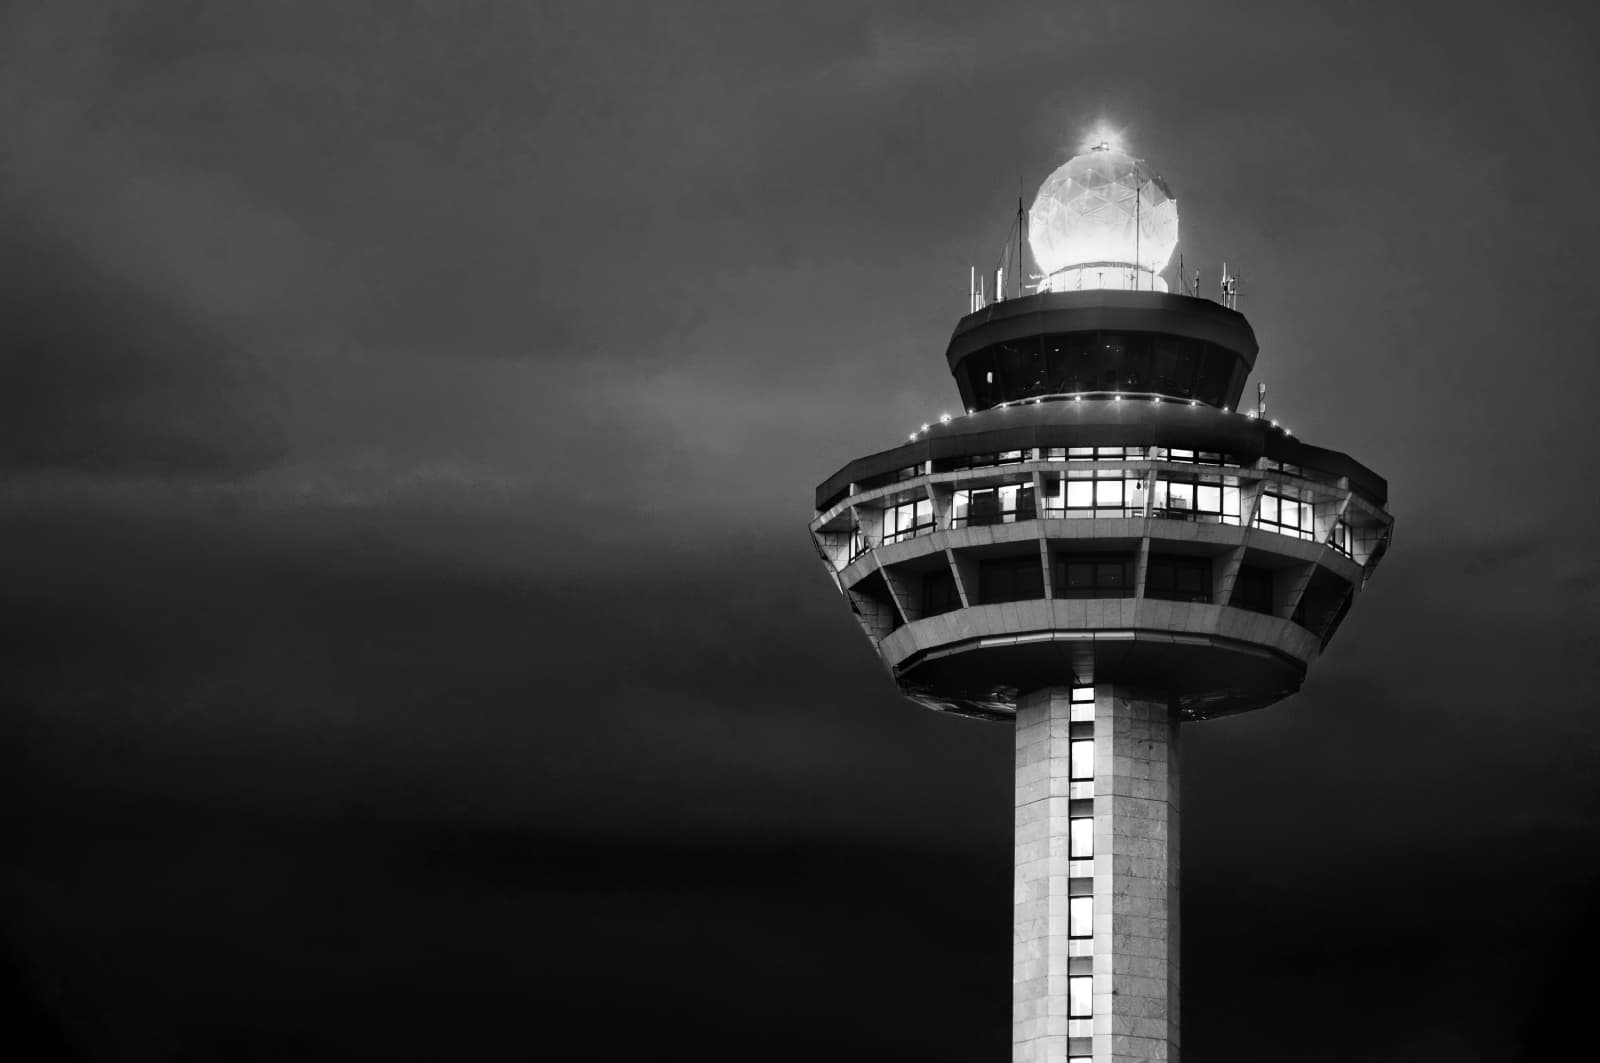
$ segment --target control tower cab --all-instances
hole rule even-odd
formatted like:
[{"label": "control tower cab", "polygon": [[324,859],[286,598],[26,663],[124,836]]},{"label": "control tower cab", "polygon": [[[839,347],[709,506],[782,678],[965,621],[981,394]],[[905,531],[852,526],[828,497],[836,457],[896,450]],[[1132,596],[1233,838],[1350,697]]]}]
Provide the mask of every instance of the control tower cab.
[{"label": "control tower cab", "polygon": [[945,355],[966,413],[927,425],[898,446],[852,461],[818,486],[811,530],[828,570],[903,692],[928,707],[985,717],[1010,718],[1019,693],[1054,685],[1126,682],[1164,698],[1187,719],[1262,707],[1295,692],[1382,558],[1391,532],[1385,480],[1348,455],[1301,441],[1240,403],[1259,348],[1248,320],[1223,302],[1168,292],[1161,277],[1177,241],[1177,201],[1142,161],[1101,145],[1061,166],[1044,183],[1028,217],[1028,241],[1042,270],[1034,293],[982,304],[957,323]]}]

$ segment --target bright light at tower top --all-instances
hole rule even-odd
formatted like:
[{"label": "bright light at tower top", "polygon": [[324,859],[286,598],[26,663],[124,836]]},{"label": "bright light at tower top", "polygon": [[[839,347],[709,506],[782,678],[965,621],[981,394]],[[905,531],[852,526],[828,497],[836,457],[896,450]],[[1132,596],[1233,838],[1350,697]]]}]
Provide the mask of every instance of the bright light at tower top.
[{"label": "bright light at tower top", "polygon": [[1120,132],[1102,123],[1095,126],[1085,137],[1079,147],[1080,154],[1096,151],[1108,151],[1125,152]]},{"label": "bright light at tower top", "polygon": [[1163,180],[1142,161],[1126,153],[1114,131],[1100,126],[1090,133],[1083,151],[1053,172],[1041,186],[1029,214],[1029,245],[1044,276],[1039,290],[1064,291],[1093,288],[1168,290],[1159,273],[1166,268],[1179,240],[1176,202]]}]

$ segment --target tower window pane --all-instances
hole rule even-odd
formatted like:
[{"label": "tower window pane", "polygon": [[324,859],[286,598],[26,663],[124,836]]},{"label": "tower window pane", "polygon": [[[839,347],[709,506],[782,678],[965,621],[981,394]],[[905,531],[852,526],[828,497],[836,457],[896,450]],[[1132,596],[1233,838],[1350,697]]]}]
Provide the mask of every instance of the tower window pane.
[{"label": "tower window pane", "polygon": [[1211,562],[1209,558],[1166,555],[1151,555],[1147,571],[1145,593],[1148,598],[1206,603],[1210,601],[1212,586]]},{"label": "tower window pane", "polygon": [[1056,598],[1077,599],[1104,597],[1127,597],[1133,593],[1133,562],[1131,557],[1116,555],[1058,555],[1054,563],[1053,591]]},{"label": "tower window pane", "polygon": [[951,572],[946,568],[924,573],[922,580],[922,613],[924,617],[936,615],[960,608],[959,595]]},{"label": "tower window pane", "polygon": [[1087,1018],[1092,1017],[1093,976],[1075,976],[1069,978],[1069,1018]]},{"label": "tower window pane", "polygon": [[1089,896],[1069,898],[1069,936],[1075,938],[1092,937],[1092,928],[1093,898]]},{"label": "tower window pane", "polygon": [[1094,775],[1094,740],[1078,740],[1070,742],[1070,779],[1074,781],[1092,780]]},{"label": "tower window pane", "polygon": [[1093,857],[1093,817],[1079,817],[1069,820],[1069,858],[1084,859]]},{"label": "tower window pane", "polygon": [[1309,501],[1290,497],[1277,493],[1286,489],[1280,487],[1275,489],[1263,488],[1258,505],[1255,525],[1269,531],[1302,539],[1311,539],[1314,534],[1314,504]]},{"label": "tower window pane", "polygon": [[1270,571],[1252,565],[1242,565],[1236,577],[1230,605],[1270,615],[1272,611],[1272,575]]},{"label": "tower window pane", "polygon": [[979,563],[979,601],[983,604],[1038,599],[1043,597],[1043,582],[1042,569],[1037,554],[1022,557],[999,559]]}]

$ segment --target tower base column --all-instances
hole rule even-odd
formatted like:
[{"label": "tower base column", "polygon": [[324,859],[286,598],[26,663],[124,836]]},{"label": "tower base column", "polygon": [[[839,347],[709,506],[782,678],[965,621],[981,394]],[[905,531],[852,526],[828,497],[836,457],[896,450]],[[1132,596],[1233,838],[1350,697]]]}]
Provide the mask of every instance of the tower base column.
[{"label": "tower base column", "polygon": [[1092,1060],[1096,1063],[1176,1063],[1179,1057],[1178,1011],[1178,723],[1163,699],[1123,688],[1103,686],[1093,689],[1048,688],[1020,698],[1016,720],[1013,1061],[1022,1063]]}]

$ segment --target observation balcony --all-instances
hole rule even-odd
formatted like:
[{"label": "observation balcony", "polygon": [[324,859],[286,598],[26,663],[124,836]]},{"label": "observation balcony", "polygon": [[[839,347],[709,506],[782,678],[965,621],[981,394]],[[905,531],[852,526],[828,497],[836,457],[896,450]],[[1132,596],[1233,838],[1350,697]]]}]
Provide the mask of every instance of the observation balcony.
[{"label": "observation balcony", "polygon": [[929,707],[989,718],[1009,718],[1019,692],[1046,686],[1110,682],[1160,688],[1183,716],[1195,719],[1259,707],[1294,692],[1383,556],[1392,534],[1385,481],[1345,455],[1304,444],[1267,424],[1199,404],[1124,399],[1007,404],[935,426],[900,447],[853,462],[819,487],[811,531],[820,556],[904,693]]}]

